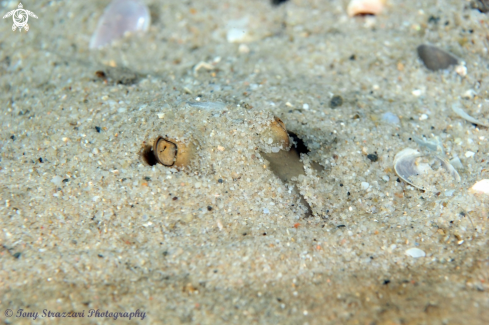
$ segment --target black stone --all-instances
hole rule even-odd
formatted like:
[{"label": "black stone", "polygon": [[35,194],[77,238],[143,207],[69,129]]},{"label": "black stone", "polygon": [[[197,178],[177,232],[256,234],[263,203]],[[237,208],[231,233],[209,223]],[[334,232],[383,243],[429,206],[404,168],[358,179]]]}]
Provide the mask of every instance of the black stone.
[{"label": "black stone", "polygon": [[456,65],[458,62],[457,58],[456,58],[451,54],[431,45],[421,44],[423,45],[418,46],[417,51],[419,57],[427,68],[432,71],[442,70],[447,68],[452,65]]},{"label": "black stone", "polygon": [[330,102],[331,109],[332,108],[340,107],[343,103],[343,100],[341,96],[337,95],[336,95],[334,96],[333,96]]},{"label": "black stone", "polygon": [[96,132],[100,133],[101,132],[101,128],[99,126],[95,126]]},{"label": "black stone", "polygon": [[379,161],[378,160],[378,158],[377,154],[369,154],[368,153],[367,158],[373,162]]},{"label": "black stone", "polygon": [[288,1],[289,0],[271,0],[272,5],[278,6],[279,5]]}]

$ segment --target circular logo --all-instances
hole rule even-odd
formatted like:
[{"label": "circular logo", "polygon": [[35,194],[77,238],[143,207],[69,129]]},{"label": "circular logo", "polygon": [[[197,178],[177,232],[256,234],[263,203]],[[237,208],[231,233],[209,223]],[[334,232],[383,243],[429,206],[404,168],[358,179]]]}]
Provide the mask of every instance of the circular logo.
[{"label": "circular logo", "polygon": [[13,315],[13,311],[10,309],[6,309],[5,312],[5,316],[7,317],[11,317]]},{"label": "circular logo", "polygon": [[14,24],[18,26],[25,26],[26,22],[27,24],[28,16],[25,10],[21,9],[17,9],[14,14],[13,17]]}]

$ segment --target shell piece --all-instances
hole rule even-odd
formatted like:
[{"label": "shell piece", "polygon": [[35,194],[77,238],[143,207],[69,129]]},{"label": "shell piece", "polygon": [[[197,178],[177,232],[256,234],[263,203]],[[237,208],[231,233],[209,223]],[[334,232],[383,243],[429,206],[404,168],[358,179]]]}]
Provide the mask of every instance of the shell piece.
[{"label": "shell piece", "polygon": [[425,189],[419,185],[415,185],[411,179],[414,176],[422,175],[432,168],[428,164],[419,162],[419,158],[423,155],[416,150],[409,148],[407,148],[396,154],[394,161],[394,168],[397,175],[405,182],[415,187],[421,189]]},{"label": "shell piece", "polygon": [[439,138],[437,137],[433,140],[428,140],[419,138],[415,136],[412,136],[413,139],[418,145],[423,146],[427,148],[431,151],[440,152],[444,155],[444,151]]},{"label": "shell piece", "polygon": [[361,15],[377,15],[381,13],[385,4],[386,0],[351,0],[347,8],[347,12],[350,17]]},{"label": "shell piece", "polygon": [[458,182],[461,180],[458,173],[448,160],[439,156],[435,156],[434,162],[438,161],[442,167],[434,171],[428,163],[422,163],[420,160],[424,155],[416,150],[409,148],[407,148],[397,153],[394,159],[394,168],[397,175],[405,182],[421,190],[436,191],[435,184],[449,182],[451,178]]},{"label": "shell piece", "polygon": [[415,248],[410,248],[405,251],[405,254],[414,258],[425,257],[426,255],[426,254],[423,250],[413,247]]},{"label": "shell piece", "polygon": [[452,106],[452,110],[458,115],[464,119],[470,122],[475,124],[480,125],[487,127],[489,127],[489,123],[485,122],[481,122],[481,121],[474,118],[468,114],[461,108],[459,104],[455,103]]},{"label": "shell piece", "polygon": [[113,0],[106,8],[98,23],[97,28],[90,41],[90,48],[95,49],[103,47],[113,42],[114,40],[122,38],[127,32],[147,31],[150,23],[150,14],[146,5],[141,0]]},{"label": "shell piece", "polygon": [[153,148],[153,152],[157,162],[165,166],[170,167],[175,167],[179,169],[182,169],[188,166],[195,152],[193,144],[190,141],[187,145],[181,141],[177,141],[176,139],[166,138],[159,136],[154,141]]},{"label": "shell piece", "polygon": [[484,179],[475,183],[469,190],[469,192],[476,194],[489,194],[489,179]]},{"label": "shell piece", "polygon": [[450,66],[458,64],[458,60],[453,55],[434,46],[425,44],[421,44],[423,45],[418,46],[417,51],[418,55],[426,67],[430,70],[434,71],[446,69]]}]

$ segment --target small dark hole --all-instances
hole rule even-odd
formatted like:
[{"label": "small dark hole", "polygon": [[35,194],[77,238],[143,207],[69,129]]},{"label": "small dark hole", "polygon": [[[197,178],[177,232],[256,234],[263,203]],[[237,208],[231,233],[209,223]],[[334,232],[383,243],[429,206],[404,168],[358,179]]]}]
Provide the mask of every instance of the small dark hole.
[{"label": "small dark hole", "polygon": [[289,136],[292,137],[294,144],[295,145],[293,145],[299,155],[303,153],[304,154],[308,154],[309,152],[309,150],[301,138],[299,138],[297,134],[293,133],[295,132],[288,131]]},{"label": "small dark hole", "polygon": [[141,153],[141,157],[144,162],[150,166],[153,166],[157,164],[157,161],[151,146],[150,145],[146,145],[142,151]]}]

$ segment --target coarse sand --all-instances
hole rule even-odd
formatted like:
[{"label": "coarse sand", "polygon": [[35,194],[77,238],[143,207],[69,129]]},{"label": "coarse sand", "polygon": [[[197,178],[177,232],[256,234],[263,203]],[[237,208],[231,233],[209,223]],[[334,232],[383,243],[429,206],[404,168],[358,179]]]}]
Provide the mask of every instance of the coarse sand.
[{"label": "coarse sand", "polygon": [[[145,1],[151,13],[151,27],[143,35],[130,35],[101,50],[89,50],[90,39],[108,1],[23,1],[23,7],[35,13],[39,19],[29,18],[30,31],[12,32],[12,16],[0,22],[0,321],[6,324],[100,324],[104,323],[183,324],[489,324],[489,269],[488,196],[467,191],[473,184],[489,176],[489,128],[470,123],[451,111],[455,103],[476,119],[489,119],[488,16],[474,8],[471,0],[389,0],[379,16],[347,17],[347,0],[291,0],[275,7],[267,0],[189,1]],[[448,178],[425,177],[432,186],[425,193],[398,179],[393,167],[394,155],[406,148],[418,149],[429,160],[432,154],[421,141],[437,142],[446,161],[459,157],[460,183]],[[275,152],[267,132],[276,115],[308,148],[302,156],[303,173],[287,182],[265,157]],[[183,171],[159,165],[147,166],[140,156],[141,149],[160,135],[196,146],[191,165]],[[437,71],[427,70],[415,51],[420,44],[432,44],[458,58],[459,65]],[[44,317],[43,312],[85,313],[76,318]],[[0,1],[1,16],[17,7],[18,1]],[[137,312],[146,313],[129,319],[123,313],[115,321],[113,313]]]}]

